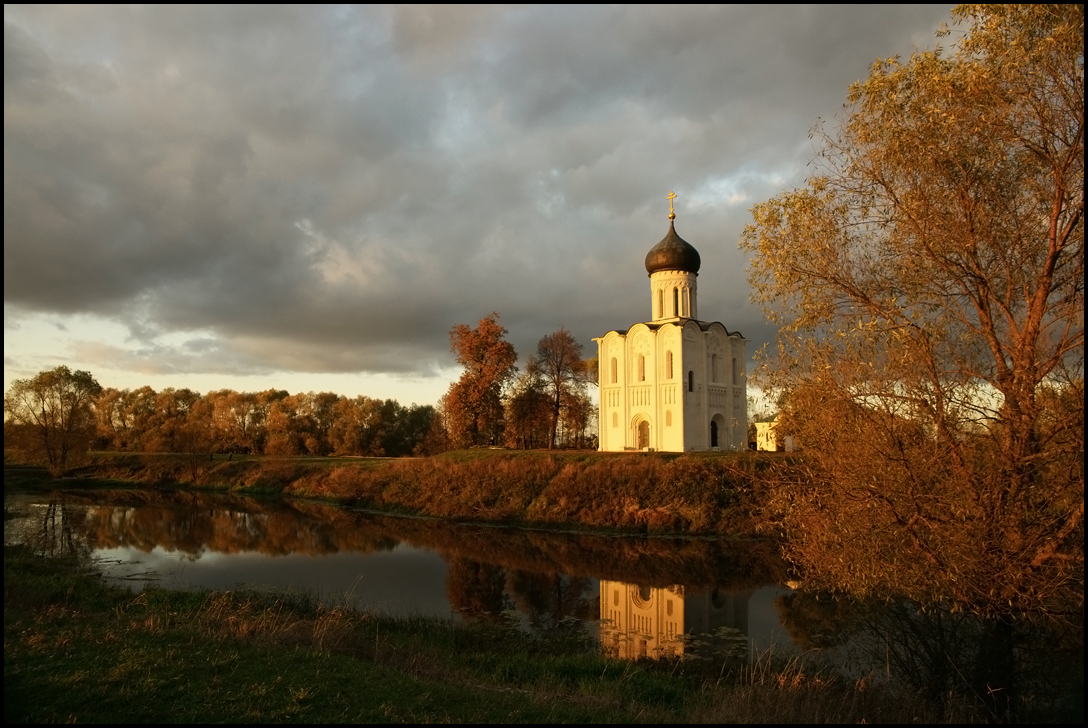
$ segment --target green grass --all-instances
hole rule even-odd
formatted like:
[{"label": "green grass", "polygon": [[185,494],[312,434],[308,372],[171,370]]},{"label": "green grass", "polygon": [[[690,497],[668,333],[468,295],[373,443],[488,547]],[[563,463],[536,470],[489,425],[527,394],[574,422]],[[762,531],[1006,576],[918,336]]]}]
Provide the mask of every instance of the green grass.
[{"label": "green grass", "polygon": [[149,591],[137,596],[107,586],[99,578],[71,561],[45,561],[23,549],[5,548],[5,722],[189,722],[193,721],[296,722],[622,722],[669,719],[689,696],[666,687],[667,675],[629,670],[593,654],[576,640],[547,642],[513,631],[465,627],[427,619],[391,619],[315,605],[308,598],[229,593]]},{"label": "green grass", "polygon": [[710,665],[698,662],[626,662],[602,657],[579,636],[541,638],[493,626],[468,626],[428,619],[394,619],[320,605],[306,596],[274,596],[240,593],[147,591],[137,595],[110,586],[83,565],[69,560],[47,560],[22,547],[5,547],[5,722],[478,722],[835,722],[966,721],[980,717],[963,705],[942,711],[894,685],[864,684],[808,673],[796,663],[782,666],[765,659],[753,666]]}]

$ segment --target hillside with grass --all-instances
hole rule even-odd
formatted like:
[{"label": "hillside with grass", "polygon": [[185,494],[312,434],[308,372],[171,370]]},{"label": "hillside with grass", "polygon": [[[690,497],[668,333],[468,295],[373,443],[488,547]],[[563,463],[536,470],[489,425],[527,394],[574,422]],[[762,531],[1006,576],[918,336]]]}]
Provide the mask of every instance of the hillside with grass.
[{"label": "hillside with grass", "polygon": [[73,485],[105,481],[157,488],[199,488],[322,499],[354,507],[396,514],[430,516],[456,520],[553,527],[568,527],[661,533],[752,535],[761,532],[761,483],[785,461],[773,454],[677,454],[466,450],[425,458],[280,458],[241,456],[193,459],[185,455],[99,453],[72,474]]}]

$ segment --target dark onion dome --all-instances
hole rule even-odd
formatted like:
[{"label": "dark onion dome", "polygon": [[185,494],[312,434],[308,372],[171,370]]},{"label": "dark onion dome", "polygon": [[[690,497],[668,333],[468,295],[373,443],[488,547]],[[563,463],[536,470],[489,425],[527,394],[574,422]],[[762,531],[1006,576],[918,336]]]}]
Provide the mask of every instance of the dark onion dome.
[{"label": "dark onion dome", "polygon": [[698,273],[701,263],[700,255],[695,248],[676,234],[673,223],[670,219],[670,229],[665,237],[650,250],[645,259],[645,266],[649,274],[664,270],[676,270],[694,273]]}]

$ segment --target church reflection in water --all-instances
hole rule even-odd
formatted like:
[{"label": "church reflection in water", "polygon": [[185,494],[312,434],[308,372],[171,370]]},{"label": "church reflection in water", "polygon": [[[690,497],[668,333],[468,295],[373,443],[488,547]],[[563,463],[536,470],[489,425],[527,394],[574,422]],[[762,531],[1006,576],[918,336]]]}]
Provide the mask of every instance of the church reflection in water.
[{"label": "church reflection in water", "polygon": [[729,592],[721,589],[697,590],[678,585],[666,587],[651,587],[616,581],[601,580],[600,585],[600,637],[603,650],[611,656],[626,659],[674,657],[729,657],[746,659],[748,655],[748,606],[752,591]]}]

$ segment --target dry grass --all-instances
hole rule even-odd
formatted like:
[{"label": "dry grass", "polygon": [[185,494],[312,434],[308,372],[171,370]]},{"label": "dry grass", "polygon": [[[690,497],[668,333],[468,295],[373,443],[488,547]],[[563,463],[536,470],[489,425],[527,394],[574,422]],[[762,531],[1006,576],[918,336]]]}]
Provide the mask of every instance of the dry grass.
[{"label": "dry grass", "polygon": [[949,695],[944,701],[935,702],[893,680],[875,676],[852,680],[828,673],[822,673],[798,658],[782,664],[765,655],[746,668],[737,682],[713,691],[711,699],[691,713],[690,720],[697,723],[972,723],[987,722],[985,712],[976,704],[959,696]]},{"label": "dry grass", "polygon": [[572,454],[489,452],[472,456],[455,454],[431,458],[323,462],[310,459],[238,459],[208,463],[195,484],[190,482],[191,464],[181,456],[134,456],[105,458],[81,472],[82,476],[155,485],[179,484],[326,499],[385,511],[420,514],[460,520],[570,526],[661,533],[715,533],[750,534],[758,530],[757,499],[762,464],[760,456],[743,454],[711,457],[693,455],[576,453]]}]

